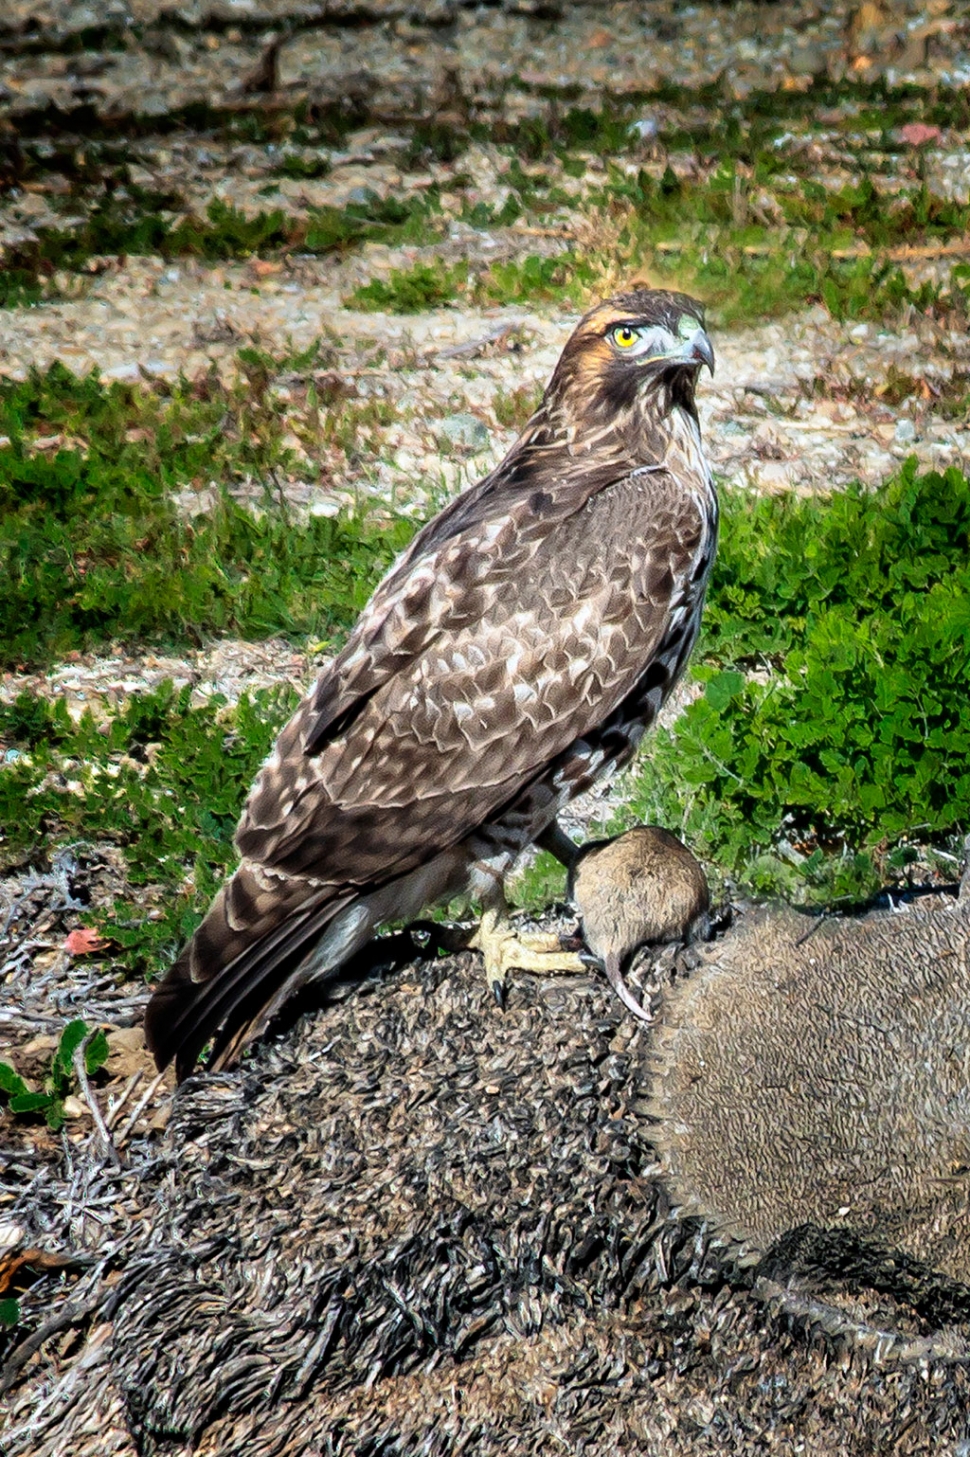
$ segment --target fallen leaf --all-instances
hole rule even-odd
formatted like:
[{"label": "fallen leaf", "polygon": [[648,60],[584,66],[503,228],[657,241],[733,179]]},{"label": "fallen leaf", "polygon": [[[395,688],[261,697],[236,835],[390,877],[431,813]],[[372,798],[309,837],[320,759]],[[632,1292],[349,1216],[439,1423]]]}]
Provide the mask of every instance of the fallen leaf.
[{"label": "fallen leaf", "polygon": [[76,1257],[69,1254],[52,1253],[36,1248],[29,1248],[20,1252],[11,1251],[0,1258],[0,1295],[5,1294],[16,1283],[24,1286],[29,1282],[22,1276],[18,1279],[19,1272],[25,1267],[33,1273],[64,1268],[76,1264]]},{"label": "fallen leaf", "polygon": [[64,943],[64,948],[70,955],[77,956],[89,954],[102,949],[109,943],[94,930],[90,928],[79,928],[69,933]]},{"label": "fallen leaf", "polygon": [[900,138],[908,145],[916,147],[941,140],[942,134],[941,130],[938,126],[919,122],[912,122],[904,125],[900,130]]},{"label": "fallen leaf", "polygon": [[139,1026],[132,1028],[113,1030],[109,1033],[109,1055],[105,1066],[108,1073],[112,1078],[127,1079],[137,1072],[142,1072],[150,1077],[154,1075],[155,1069],[154,1061],[145,1044],[143,1028]]}]

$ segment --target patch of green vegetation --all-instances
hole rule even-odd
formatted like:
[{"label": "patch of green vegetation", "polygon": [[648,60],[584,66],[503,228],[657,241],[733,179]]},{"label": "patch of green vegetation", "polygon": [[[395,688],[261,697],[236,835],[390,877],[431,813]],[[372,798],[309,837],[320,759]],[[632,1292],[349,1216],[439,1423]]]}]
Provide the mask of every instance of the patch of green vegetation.
[{"label": "patch of green vegetation", "polygon": [[600,276],[599,268],[590,259],[570,250],[549,257],[535,255],[495,263],[475,281],[474,294],[476,302],[495,304],[550,302],[580,304],[587,301]]},{"label": "patch of green vegetation", "polygon": [[19,754],[0,766],[0,859],[8,863],[37,861],[53,843],[85,841],[114,844],[122,853],[133,894],[86,918],[113,944],[112,960],[121,967],[155,971],[168,964],[184,939],[191,934],[218,885],[235,862],[232,838],[245,795],[278,730],[296,705],[297,692],[289,686],[243,698],[231,713],[218,695],[201,707],[190,707],[191,687],[177,692],[167,683],[153,693],[132,697],[115,717],[99,723],[88,712],[74,725],[60,701],[52,704],[24,695],[0,711],[0,739],[19,748]]},{"label": "patch of green vegetation", "polygon": [[[636,108],[629,103],[621,104],[607,99],[602,107],[596,110],[580,106],[571,106],[563,110],[553,104],[545,115],[527,117],[511,125],[500,125],[491,139],[508,146],[518,156],[531,160],[542,160],[550,155],[579,150],[612,156],[630,148],[630,126],[636,115]],[[485,139],[479,128],[480,140]]]},{"label": "patch of green vegetation", "polygon": [[46,295],[51,276],[58,270],[79,271],[94,257],[109,255],[160,255],[166,258],[190,256],[212,261],[291,251],[328,255],[370,240],[396,245],[434,241],[440,231],[434,220],[440,208],[434,188],[404,199],[375,197],[340,208],[326,207],[311,209],[305,217],[294,217],[279,209],[249,215],[217,198],[208,203],[204,219],[193,215],[176,219],[177,197],[130,187],[97,200],[82,223],[72,228],[39,227],[34,240],[6,249],[0,280],[0,307],[12,307],[38,301]]},{"label": "patch of green vegetation", "polygon": [[33,1091],[8,1063],[0,1062],[0,1094],[7,1097],[9,1111],[15,1116],[43,1116],[51,1130],[58,1131],[65,1122],[64,1100],[74,1092],[77,1081],[73,1064],[74,1055],[84,1042],[84,1069],[89,1077],[104,1065],[109,1053],[107,1038],[101,1029],[92,1033],[83,1019],[75,1019],[66,1025],[62,1032],[42,1091]]},{"label": "patch of green vegetation", "polygon": [[343,301],[348,309],[383,310],[388,313],[419,313],[446,305],[465,295],[477,305],[505,305],[509,303],[562,303],[582,306],[596,289],[603,271],[595,259],[566,250],[549,258],[534,254],[493,264],[475,278],[470,277],[468,265],[417,264],[407,270],[393,269],[388,278],[376,278],[356,289]]},{"label": "patch of green vegetation", "polygon": [[380,431],[397,419],[397,411],[390,401],[376,396],[365,400],[346,400],[339,408],[329,411],[323,424],[321,434],[323,442],[342,451],[351,467],[362,467],[372,461],[380,446]]},{"label": "patch of green vegetation", "polygon": [[314,153],[287,151],[281,159],[279,166],[280,173],[289,178],[301,180],[316,180],[329,174],[332,164],[327,156]]},{"label": "patch of green vegetation", "polygon": [[460,125],[444,123],[434,118],[427,120],[419,120],[412,126],[405,155],[405,165],[411,168],[424,167],[433,162],[449,164],[454,162],[467,148],[471,139],[469,132]]},{"label": "patch of green vegetation", "polygon": [[324,207],[310,209],[310,219],[301,248],[305,251],[323,253],[367,241],[382,242],[391,246],[422,245],[433,241],[440,235],[440,203],[437,188],[430,187],[422,192],[410,194],[402,198],[391,195],[382,199],[373,193],[364,201],[349,203],[344,208]]},{"label": "patch of green vegetation", "polygon": [[682,831],[689,843],[754,888],[826,898],[864,894],[876,887],[889,852],[903,841],[939,842],[970,825],[970,729],[965,712],[970,646],[970,481],[956,469],[919,475],[914,459],[877,494],[856,487],[823,499],[726,493],[723,535],[694,676],[704,690],[670,729],[657,730],[640,763],[625,819],[657,821]]},{"label": "patch of green vegetation", "polygon": [[459,294],[467,279],[467,265],[461,264],[450,267],[419,262],[407,270],[392,270],[387,279],[375,279],[365,285],[359,286],[345,301],[346,306],[366,311],[383,311],[401,314],[417,313],[452,302]]},{"label": "patch of green vegetation", "polygon": [[517,908],[537,914],[552,905],[564,902],[566,897],[567,870],[547,851],[538,851],[531,863],[517,870],[511,878],[508,888],[510,898]]},{"label": "patch of green vegetation", "polygon": [[528,385],[524,384],[507,391],[500,387],[496,390],[493,400],[493,412],[498,423],[507,428],[521,429],[539,406],[543,396],[544,390],[541,384]]},{"label": "patch of green vegetation", "polygon": [[540,169],[526,173],[518,156],[513,155],[508,168],[501,176],[501,181],[508,186],[518,200],[520,211],[538,215],[554,211],[561,206],[568,206],[572,200],[564,190],[554,185],[549,174]]},{"label": "patch of green vegetation", "polygon": [[[0,662],[5,666],[32,664],[111,640],[196,644],[208,635],[230,632],[255,639],[279,631],[299,639],[324,640],[348,627],[378,577],[413,529],[406,521],[314,516],[299,528],[290,520],[275,483],[291,456],[283,444],[286,414],[271,388],[276,364],[255,351],[242,351],[246,379],[229,388],[212,379],[172,386],[169,393],[75,376],[58,364],[23,381],[0,380],[0,434],[10,439],[0,450]],[[172,501],[179,488],[215,491],[215,508],[187,519]],[[227,487],[254,479],[262,483],[266,509],[259,516],[235,503]],[[320,434],[334,437],[347,404],[338,401],[325,415]],[[37,450],[37,437],[60,445]]]},{"label": "patch of green vegetation", "polygon": [[481,201],[463,207],[461,217],[468,225],[481,230],[510,226],[522,215],[522,208],[514,192],[510,191],[500,209],[488,203]]},{"label": "patch of green vegetation", "polygon": [[[573,248],[548,258],[535,255],[498,262],[468,282],[468,293],[476,303],[497,304],[546,302],[584,306],[621,272],[650,274],[699,294],[721,325],[764,319],[821,301],[837,319],[883,318],[907,307],[965,318],[970,290],[958,266],[947,283],[911,283],[889,250],[899,245],[931,246],[963,234],[970,223],[970,208],[932,197],[923,186],[905,194],[883,195],[868,181],[831,191],[809,178],[774,178],[776,156],[745,174],[731,161],[691,182],[678,178],[670,168],[656,179],[642,169],[633,177],[611,164],[606,187],[592,188],[582,206],[604,224],[603,244],[582,253]],[[350,300],[357,307],[410,313],[450,301],[466,288],[462,269],[421,264],[359,288]],[[479,202],[464,209],[463,220],[479,228],[507,226],[519,218],[565,207],[568,199],[538,174],[526,172],[515,159],[506,175],[511,190],[501,209]]]},{"label": "patch of green vegetation", "polygon": [[[642,170],[633,178],[612,167],[609,182],[592,200],[607,214],[625,206],[629,209],[614,246],[630,268],[648,266],[655,277],[669,279],[705,298],[720,323],[729,324],[774,316],[819,301],[838,319],[879,318],[908,304],[925,311],[966,313],[966,291],[956,268],[949,284],[910,284],[898,264],[881,250],[897,244],[920,245],[938,243],[963,233],[970,222],[970,208],[932,198],[924,188],[889,198],[867,181],[832,192],[807,178],[794,187],[774,188],[768,198],[729,164],[701,181],[685,182],[668,169],[658,181]],[[769,222],[761,220],[769,204],[779,213]]]},{"label": "patch of green vegetation", "polygon": [[810,228],[817,235],[839,238],[840,230],[844,230],[844,241],[861,240],[875,248],[901,243],[928,243],[962,233],[970,222],[970,204],[958,204],[931,194],[924,185],[910,192],[891,194],[881,193],[867,176],[856,183],[846,184],[835,192],[812,179],[803,179],[801,187],[777,194],[788,225]]},{"label": "patch of green vegetation", "polygon": [[910,305],[920,312],[966,314],[966,302],[962,292],[954,293],[932,282],[911,287],[901,269],[890,262],[868,257],[840,260],[821,252],[799,258],[797,249],[785,255],[752,256],[722,238],[714,248],[688,248],[677,255],[676,267],[669,253],[660,256],[654,263],[657,280],[671,282],[704,299],[716,323],[726,327],[776,317],[814,303],[823,303],[833,317],[841,321],[865,319],[881,320]]}]

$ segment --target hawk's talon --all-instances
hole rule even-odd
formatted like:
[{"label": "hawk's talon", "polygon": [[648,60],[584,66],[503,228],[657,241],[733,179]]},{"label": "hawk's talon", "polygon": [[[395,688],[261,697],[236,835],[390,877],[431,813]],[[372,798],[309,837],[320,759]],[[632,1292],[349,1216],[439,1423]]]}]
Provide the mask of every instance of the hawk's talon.
[{"label": "hawk's talon", "polygon": [[587,970],[579,953],[565,950],[556,932],[516,932],[511,925],[507,910],[504,906],[485,909],[479,926],[467,942],[468,948],[480,950],[484,956],[486,980],[499,1006],[506,1006],[505,974],[514,969],[530,972],[536,975],[583,974]]}]

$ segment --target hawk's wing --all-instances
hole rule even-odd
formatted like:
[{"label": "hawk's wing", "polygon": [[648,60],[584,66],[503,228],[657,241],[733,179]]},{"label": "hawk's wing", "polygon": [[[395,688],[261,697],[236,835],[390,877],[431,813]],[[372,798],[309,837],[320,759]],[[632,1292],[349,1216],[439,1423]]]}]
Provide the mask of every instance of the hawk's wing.
[{"label": "hawk's wing", "polygon": [[[633,687],[667,630],[702,530],[700,511],[671,487],[664,470],[629,474],[591,491],[587,473],[585,499],[564,519],[561,501],[538,491],[500,516],[492,511],[408,556],[380,587],[349,643],[284,730],[248,801],[236,838],[242,855],[289,874],[320,876],[339,887],[371,885],[405,873],[487,821],[576,739],[602,722]],[[647,517],[649,532],[634,529]]]},{"label": "hawk's wing", "polygon": [[151,1044],[162,1061],[182,1044],[197,1052],[209,1034],[241,1005],[257,1006],[310,948],[330,919],[357,894],[402,876],[458,843],[495,815],[575,740],[603,721],[633,687],[666,633],[703,528],[700,512],[662,470],[613,472],[576,460],[550,493],[526,480],[510,491],[506,476],[490,497],[481,484],[429,524],[379,588],[346,646],[286,726],[251,792],[236,838],[243,860],[154,998],[147,1022]]},{"label": "hawk's wing", "polygon": [[[581,510],[591,498],[627,474],[615,461],[597,465],[584,457],[564,458],[561,446],[554,451],[543,445],[541,435],[522,442],[489,476],[457,497],[422,529],[367,603],[344,649],[320,677],[311,696],[312,718],[306,729],[305,752],[316,753],[327,740],[346,728],[369,695],[427,648],[439,630],[452,632],[481,618],[487,591],[529,570],[531,559],[559,524]],[[553,475],[553,492],[542,486]]]}]

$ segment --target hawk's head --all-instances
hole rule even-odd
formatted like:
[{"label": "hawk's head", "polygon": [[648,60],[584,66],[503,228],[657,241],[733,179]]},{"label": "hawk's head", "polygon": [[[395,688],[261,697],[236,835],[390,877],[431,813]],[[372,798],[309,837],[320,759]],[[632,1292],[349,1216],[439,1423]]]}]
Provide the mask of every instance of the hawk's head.
[{"label": "hawk's head", "polygon": [[613,296],[595,306],[580,321],[563,352],[546,395],[546,402],[574,434],[588,430],[597,431],[613,423],[623,432],[649,420],[656,424],[677,405],[695,416],[694,393],[700,368],[706,364],[713,374],[714,352],[705,328],[702,306],[687,295],[664,290],[642,289]]}]

